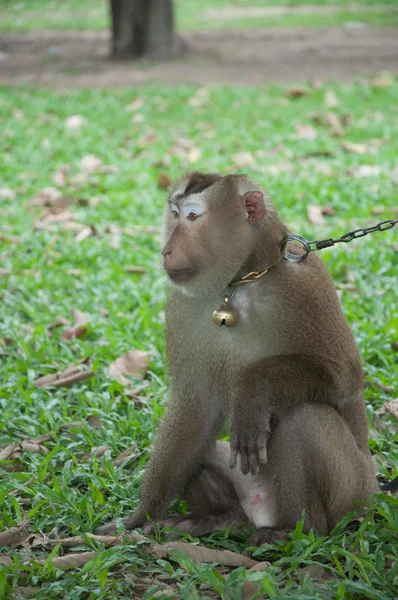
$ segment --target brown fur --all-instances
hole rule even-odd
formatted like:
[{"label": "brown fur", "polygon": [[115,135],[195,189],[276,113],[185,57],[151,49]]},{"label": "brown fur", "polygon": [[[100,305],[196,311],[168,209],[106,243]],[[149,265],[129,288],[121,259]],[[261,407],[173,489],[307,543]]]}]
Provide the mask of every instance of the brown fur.
[{"label": "brown fur", "polygon": [[[303,262],[294,264],[280,258],[279,243],[287,231],[268,198],[264,196],[265,210],[256,215],[259,187],[243,176],[219,176],[196,173],[177,182],[168,200],[182,206],[186,196],[205,202],[206,212],[191,224],[180,212],[177,219],[166,206],[164,260],[167,269],[183,271],[170,290],[166,318],[167,355],[171,380],[171,396],[143,482],[140,506],[125,522],[127,529],[144,525],[147,512],[155,521],[163,518],[171,501],[180,494],[189,500],[192,518],[172,519],[175,526],[198,535],[230,522],[248,520],[241,508],[247,502],[248,511],[260,510],[253,521],[272,521],[272,529],[292,528],[306,508],[306,529],[313,527],[322,534],[329,532],[339,518],[359,500],[365,500],[378,489],[367,441],[368,429],[362,393],[363,379],[360,358],[351,333],[344,319],[332,281],[320,259],[312,254]],[[211,321],[212,312],[221,302],[229,283],[251,271],[267,267],[273,267],[262,279],[236,288],[231,303],[241,314],[236,328],[217,328]],[[232,466],[238,461],[240,469],[230,469],[226,445],[214,445],[224,420],[229,424]],[[269,537],[270,526],[259,526],[257,541]],[[251,215],[249,219],[243,198],[252,192]],[[256,500],[264,495],[268,504],[258,505]],[[108,533],[115,529],[112,524],[99,529]]]}]

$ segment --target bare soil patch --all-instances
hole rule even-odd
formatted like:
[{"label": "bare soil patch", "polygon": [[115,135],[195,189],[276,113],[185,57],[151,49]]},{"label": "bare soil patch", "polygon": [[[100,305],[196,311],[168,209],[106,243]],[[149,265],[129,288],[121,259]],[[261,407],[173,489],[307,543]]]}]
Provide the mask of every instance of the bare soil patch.
[{"label": "bare soil patch", "polygon": [[287,82],[321,78],[325,80],[349,80],[361,74],[368,74],[383,70],[398,73],[398,27],[365,27],[357,29],[331,28],[315,29],[297,28],[291,29],[220,31],[193,33],[183,38],[188,50],[183,55],[168,62],[128,62],[120,63],[109,61],[109,34],[105,32],[61,32],[39,31],[22,34],[6,34],[0,41],[0,51],[5,59],[0,62],[0,83],[26,83],[55,87],[64,86],[101,87],[132,86],[152,82],[175,85],[181,83],[258,85],[274,82]]}]

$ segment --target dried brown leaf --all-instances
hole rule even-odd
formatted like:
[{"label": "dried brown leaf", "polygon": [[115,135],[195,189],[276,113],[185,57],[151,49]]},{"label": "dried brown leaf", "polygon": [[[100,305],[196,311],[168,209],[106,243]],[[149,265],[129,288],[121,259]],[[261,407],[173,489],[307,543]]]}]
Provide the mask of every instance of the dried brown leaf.
[{"label": "dried brown leaf", "polygon": [[126,112],[134,112],[138,110],[144,106],[144,102],[143,98],[139,97],[138,96],[135,100],[128,105],[126,107]]},{"label": "dried brown leaf", "polygon": [[26,535],[31,521],[25,520],[20,522],[17,526],[11,528],[1,533],[0,534],[0,547],[5,546],[10,546],[22,538]]},{"label": "dried brown leaf", "polygon": [[14,200],[16,197],[16,192],[13,190],[9,188],[0,188],[0,200]]},{"label": "dried brown leaf", "polygon": [[134,444],[133,445],[124,451],[113,461],[114,465],[118,467],[119,466],[123,463],[125,459],[134,454],[135,451],[138,445]]},{"label": "dried brown leaf", "polygon": [[381,171],[381,167],[377,165],[361,165],[356,168],[352,168],[348,170],[348,174],[356,178],[362,178],[367,177],[376,176],[380,175]]},{"label": "dried brown leaf", "polygon": [[253,154],[249,152],[239,152],[241,153],[236,153],[232,155],[232,160],[236,168],[239,169],[254,165],[256,162],[256,160]]},{"label": "dried brown leaf", "polygon": [[[249,600],[254,596],[258,594],[259,589],[259,585],[257,583],[245,580],[243,584],[242,589],[242,600]],[[246,573],[251,573],[255,571],[266,571],[270,566],[270,562],[259,562],[250,568]]]},{"label": "dried brown leaf", "polygon": [[329,108],[336,108],[339,104],[339,102],[334,92],[330,90],[325,93],[324,101],[325,105]]},{"label": "dried brown leaf", "polygon": [[65,120],[65,125],[68,130],[76,132],[76,131],[80,131],[83,125],[87,122],[86,118],[80,115],[72,115]]},{"label": "dried brown leaf", "polygon": [[309,88],[297,86],[290,89],[285,92],[287,96],[292,97],[299,98],[307,95],[311,93],[311,91]]},{"label": "dried brown leaf", "polygon": [[148,269],[141,267],[132,265],[130,266],[129,266],[124,269],[126,273],[135,274],[144,274],[148,272]]},{"label": "dried brown leaf", "polygon": [[322,206],[321,209],[322,214],[325,215],[332,216],[336,215],[336,211],[333,207],[329,206]]},{"label": "dried brown leaf", "polygon": [[90,453],[91,451],[91,454],[98,458],[102,457],[105,453],[106,452],[111,449],[110,447],[106,445],[101,445],[103,446],[96,447],[92,447]]},{"label": "dried brown leaf", "polygon": [[85,226],[79,230],[75,238],[75,242],[79,243],[85,239],[94,235],[94,234],[93,230],[91,226]]},{"label": "dried brown leaf", "polygon": [[158,186],[162,189],[167,189],[170,187],[171,183],[171,179],[167,173],[160,173],[158,177]]},{"label": "dried brown leaf", "polygon": [[[166,549],[166,556],[172,556],[171,550],[177,550],[188,556],[193,560],[197,562],[212,563],[213,561],[226,566],[237,567],[251,567],[256,566],[257,562],[249,558],[234,552],[227,550],[217,550],[185,542],[169,542],[166,547],[159,544],[154,544],[144,549],[153,555],[164,552]],[[156,546],[160,547],[155,549]]]},{"label": "dried brown leaf", "polygon": [[389,402],[384,402],[384,406],[389,413],[396,419],[398,420],[398,398],[395,399]]},{"label": "dried brown leaf", "polygon": [[321,206],[309,204],[307,207],[307,216],[309,221],[313,224],[317,226],[323,226],[325,221],[324,220],[322,213],[322,208]]},{"label": "dried brown leaf", "polygon": [[342,126],[339,118],[336,114],[331,112],[327,112],[324,116],[326,121],[329,125],[331,127],[331,131],[333,135],[340,137],[344,134],[344,130]]},{"label": "dried brown leaf", "polygon": [[0,276],[5,277],[10,275],[12,270],[4,268],[0,268]]},{"label": "dried brown leaf", "polygon": [[382,88],[384,88],[392,86],[394,82],[391,76],[387,75],[380,75],[376,77],[371,81],[372,86]]},{"label": "dried brown leaf", "polygon": [[84,325],[88,323],[89,321],[87,314],[82,311],[78,309],[72,309],[72,317],[74,324],[79,325]]},{"label": "dried brown leaf", "polygon": [[87,331],[87,327],[85,326],[81,326],[76,328],[64,331],[62,334],[62,339],[66,341],[70,341],[74,339],[74,338],[78,338],[82,336]]},{"label": "dried brown leaf", "polygon": [[0,564],[2,564],[6,566],[12,566],[13,564],[13,560],[11,557],[5,556],[0,556]]},{"label": "dried brown leaf", "polygon": [[346,152],[359,154],[363,154],[367,152],[367,147],[365,144],[361,143],[354,143],[347,140],[346,140],[341,143],[341,146]]},{"label": "dried brown leaf", "polygon": [[100,418],[96,415],[90,415],[86,417],[86,421],[93,429],[97,429],[102,427],[102,422]]},{"label": "dried brown leaf", "polygon": [[35,453],[39,453],[48,454],[49,452],[48,448],[40,444],[34,442],[30,440],[25,440],[21,442],[20,447],[25,451]]},{"label": "dried brown leaf", "polygon": [[295,126],[296,132],[296,137],[299,139],[307,139],[311,140],[316,138],[317,136],[317,131],[311,125],[307,124],[298,124]]},{"label": "dried brown leaf", "polygon": [[[80,553],[73,553],[58,557],[54,557],[52,560],[52,564],[58,568],[63,569],[71,567],[80,568],[84,566],[88,562],[94,558],[100,553],[96,552],[82,552]],[[38,562],[45,562],[43,560]]]},{"label": "dried brown leaf", "polygon": [[79,164],[80,170],[87,174],[95,173],[102,166],[102,162],[97,156],[93,155],[86,155],[81,159]]},{"label": "dried brown leaf", "polygon": [[70,367],[64,371],[53,373],[39,378],[34,381],[35,387],[67,387],[95,376],[95,372],[88,370],[84,370],[82,365]]},{"label": "dried brown leaf", "polygon": [[48,324],[48,329],[51,330],[60,326],[66,326],[70,324],[70,321],[62,316],[57,316],[53,322],[49,325]]},{"label": "dried brown leaf", "polygon": [[6,460],[16,451],[20,444],[16,443],[11,443],[0,450],[0,461],[2,461]]},{"label": "dried brown leaf", "polygon": [[109,375],[124,385],[128,385],[132,382],[125,376],[127,375],[131,377],[142,379],[145,377],[148,369],[148,353],[138,350],[130,350],[111,363],[108,370]]}]

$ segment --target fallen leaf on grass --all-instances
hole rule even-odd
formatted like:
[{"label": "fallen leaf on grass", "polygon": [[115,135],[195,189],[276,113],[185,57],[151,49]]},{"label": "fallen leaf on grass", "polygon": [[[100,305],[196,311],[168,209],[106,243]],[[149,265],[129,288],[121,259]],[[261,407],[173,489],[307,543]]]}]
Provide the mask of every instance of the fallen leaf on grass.
[{"label": "fallen leaf on grass", "polygon": [[398,398],[389,402],[384,402],[384,406],[389,413],[396,419],[398,420]]},{"label": "fallen leaf on grass", "polygon": [[51,330],[60,326],[66,326],[70,324],[70,321],[62,316],[57,316],[54,321],[50,324],[49,324],[47,328],[50,330]]},{"label": "fallen leaf on grass", "polygon": [[67,174],[70,169],[70,165],[66,164],[64,164],[55,172],[52,178],[54,184],[58,186],[59,187],[63,187],[66,185],[67,179]]},{"label": "fallen leaf on grass", "polygon": [[25,520],[20,522],[17,526],[11,528],[1,533],[0,534],[0,547],[5,546],[10,546],[22,538],[27,534],[29,527],[31,521]]},{"label": "fallen leaf on grass", "polygon": [[[259,589],[259,585],[253,581],[247,581],[247,580],[243,582],[242,591],[242,600],[249,600],[254,596],[258,594]],[[260,562],[255,565],[248,570],[247,573],[251,573],[257,571],[266,571],[270,566],[270,562]]]},{"label": "fallen leaf on grass", "polygon": [[108,373],[112,378],[124,385],[129,385],[131,382],[125,375],[136,378],[143,379],[147,373],[148,367],[148,353],[138,350],[131,350],[121,356],[109,365]]},{"label": "fallen leaf on grass", "polygon": [[131,265],[133,266],[129,266],[124,269],[126,273],[135,274],[144,274],[148,272],[148,269],[142,267]]},{"label": "fallen leaf on grass", "polygon": [[376,165],[362,165],[357,168],[348,169],[347,173],[351,176],[356,178],[360,178],[380,175],[381,171],[381,167]]},{"label": "fallen leaf on grass", "polygon": [[80,170],[88,174],[96,172],[102,165],[102,162],[97,156],[93,155],[86,155],[81,159],[79,164]]},{"label": "fallen leaf on grass", "polygon": [[333,135],[340,137],[344,134],[344,130],[342,126],[339,118],[335,113],[327,112],[324,116],[326,121],[331,128],[331,131]]},{"label": "fallen leaf on grass", "polygon": [[14,564],[12,558],[7,556],[0,556],[0,564],[2,564],[6,566],[11,566]]},{"label": "fallen leaf on grass", "polygon": [[24,440],[19,445],[21,449],[27,452],[38,453],[48,454],[49,452],[48,448],[40,444],[34,442],[30,440]]},{"label": "fallen leaf on grass", "polygon": [[311,125],[307,124],[298,124],[295,126],[296,132],[296,137],[299,139],[307,139],[311,140],[316,138],[317,136],[317,132]]},{"label": "fallen leaf on grass", "polygon": [[321,209],[321,211],[323,215],[334,216],[336,215],[336,211],[333,207],[329,206],[322,206]]},{"label": "fallen leaf on grass", "polygon": [[0,200],[14,200],[16,197],[16,192],[10,188],[0,188]]},{"label": "fallen leaf on grass", "polygon": [[86,118],[80,115],[72,115],[66,119],[65,124],[66,128],[71,131],[79,131],[83,125],[87,122]]},{"label": "fallen leaf on grass", "polygon": [[138,96],[135,100],[125,107],[126,112],[134,112],[138,110],[144,106],[144,102],[143,98],[139,97]]},{"label": "fallen leaf on grass", "polygon": [[88,323],[89,321],[87,314],[82,311],[78,309],[72,309],[72,314],[73,322],[77,325],[84,325]]},{"label": "fallen leaf on grass", "polygon": [[368,149],[366,145],[362,143],[354,143],[347,140],[346,140],[341,143],[341,147],[347,152],[351,153],[362,154],[367,153]]},{"label": "fallen leaf on grass", "polygon": [[322,226],[325,222],[322,213],[322,207],[315,205],[309,204],[307,207],[307,216],[309,221],[313,224],[317,226]]},{"label": "fallen leaf on grass", "polygon": [[109,446],[105,445],[97,447],[92,447],[90,453],[96,457],[97,458],[98,458],[102,457],[105,453],[106,452],[111,449]]},{"label": "fallen leaf on grass", "polygon": [[19,446],[18,443],[11,443],[5,447],[1,450],[0,451],[0,461],[2,461],[6,460],[16,451]]},{"label": "fallen leaf on grass", "polygon": [[95,372],[88,370],[84,370],[81,365],[68,367],[65,371],[58,372],[41,377],[35,380],[34,383],[35,387],[67,387],[95,376]]},{"label": "fallen leaf on grass", "polygon": [[372,209],[371,212],[376,215],[387,213],[391,213],[395,215],[398,215],[398,207],[379,206]]},{"label": "fallen leaf on grass", "polygon": [[1,276],[5,277],[10,275],[11,274],[11,270],[10,269],[0,268],[0,276]]},{"label": "fallen leaf on grass", "polygon": [[94,235],[95,235],[93,228],[90,226],[84,226],[77,234],[75,238],[75,242],[79,243],[85,239]]},{"label": "fallen leaf on grass", "polygon": [[81,326],[73,329],[67,330],[63,332],[61,336],[63,340],[68,341],[81,337],[84,333],[86,333],[88,328],[85,326]]},{"label": "fallen leaf on grass", "polygon": [[393,78],[388,75],[379,75],[372,80],[371,83],[372,86],[382,88],[390,87],[394,83]]},{"label": "fallen leaf on grass", "polygon": [[100,418],[96,415],[88,415],[85,420],[93,429],[98,429],[102,427],[102,422]]},{"label": "fallen leaf on grass", "polygon": [[168,189],[171,184],[171,179],[167,173],[160,173],[158,177],[158,186],[162,189]]},{"label": "fallen leaf on grass", "polygon": [[256,160],[253,154],[249,152],[239,152],[241,153],[236,153],[232,155],[232,160],[234,164],[234,166],[238,169],[244,168],[255,164]]},{"label": "fallen leaf on grass", "polygon": [[134,444],[133,445],[121,453],[113,462],[113,464],[117,467],[121,465],[125,460],[127,458],[134,454],[135,451],[138,445]]},{"label": "fallen leaf on grass", "polygon": [[0,233],[0,241],[7,242],[5,243],[17,244],[21,243],[21,241],[19,237],[12,235],[6,235],[2,233]]},{"label": "fallen leaf on grass", "polygon": [[307,95],[312,91],[308,88],[302,87],[297,86],[286,91],[285,94],[290,97],[292,97],[299,98]]},{"label": "fallen leaf on grass", "polygon": [[339,102],[334,92],[332,91],[327,91],[325,94],[324,101],[325,105],[329,108],[336,108],[339,104]]}]

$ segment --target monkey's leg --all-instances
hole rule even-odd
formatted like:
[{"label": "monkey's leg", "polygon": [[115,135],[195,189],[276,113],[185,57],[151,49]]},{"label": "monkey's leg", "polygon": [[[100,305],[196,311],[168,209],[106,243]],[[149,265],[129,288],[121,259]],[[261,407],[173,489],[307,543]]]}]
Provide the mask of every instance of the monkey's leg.
[{"label": "monkey's leg", "polygon": [[260,474],[274,490],[276,503],[275,520],[273,527],[268,523],[262,523],[257,519],[258,530],[250,543],[254,545],[281,539],[280,531],[294,528],[305,508],[305,532],[312,528],[320,535],[327,535],[340,518],[347,512],[356,508],[356,501],[365,501],[378,489],[373,462],[369,454],[360,450],[350,429],[335,409],[328,405],[312,403],[299,406],[282,415],[270,438],[268,460],[267,464],[260,470]]},{"label": "monkey's leg", "polygon": [[148,523],[144,528],[145,534],[152,534],[156,528],[170,527],[177,530],[187,532],[195,536],[200,536],[208,534],[216,530],[222,530],[232,526],[236,530],[242,525],[248,523],[248,519],[243,510],[234,485],[233,474],[227,465],[228,449],[228,443],[217,442],[216,448],[210,452],[201,468],[190,478],[180,496],[188,502],[190,515],[172,515],[155,523]]},{"label": "monkey's leg", "polygon": [[[165,418],[161,423],[154,449],[148,463],[143,480],[140,503],[134,514],[124,520],[124,527],[130,530],[143,525],[147,519],[147,514],[155,520],[162,517],[173,499],[177,497],[189,478],[199,467],[209,447],[215,443],[220,424],[220,418],[214,407],[209,407],[199,400],[194,403],[190,397],[190,402],[184,404],[186,396],[170,399]],[[102,535],[109,535],[116,532],[116,524],[112,522],[98,528],[96,532]]]}]

